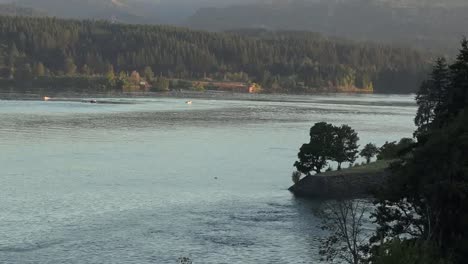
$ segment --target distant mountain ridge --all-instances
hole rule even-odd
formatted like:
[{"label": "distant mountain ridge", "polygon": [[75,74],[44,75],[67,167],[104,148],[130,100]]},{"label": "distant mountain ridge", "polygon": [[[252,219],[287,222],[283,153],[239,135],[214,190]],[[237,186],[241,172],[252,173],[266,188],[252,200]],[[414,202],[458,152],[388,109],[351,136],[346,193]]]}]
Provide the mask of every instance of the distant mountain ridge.
[{"label": "distant mountain ridge", "polygon": [[152,14],[151,9],[155,7],[148,3],[132,0],[47,0],[11,0],[17,7],[30,8],[39,12],[52,16],[67,18],[88,19],[98,19],[111,20],[126,23],[148,23],[146,24],[162,23]]},{"label": "distant mountain ridge", "polygon": [[[234,29],[257,28],[273,30],[298,30],[323,33],[328,36],[334,36],[358,40],[405,44],[442,53],[454,54],[458,46],[456,44],[462,36],[468,35],[468,0],[300,0],[0,0],[0,3],[16,3],[17,12],[7,8],[3,9],[4,14],[23,14],[46,15],[64,18],[91,19],[99,19],[132,24],[170,24],[212,31],[222,31]],[[17,8],[31,8],[21,11]]]},{"label": "distant mountain ridge", "polygon": [[21,16],[46,16],[47,14],[46,12],[31,8],[19,6],[15,4],[4,4],[0,3],[0,15]]},{"label": "distant mountain ridge", "polygon": [[215,31],[221,31],[239,28],[263,28],[273,30],[303,30],[323,33],[327,35],[343,37],[359,40],[367,40],[380,41],[388,43],[403,43],[422,48],[427,48],[438,51],[454,51],[457,45],[448,43],[458,43],[462,36],[468,34],[468,1],[451,0],[442,2],[429,0],[425,1],[368,0],[328,0],[291,0],[286,2],[272,1],[246,5],[235,5],[223,8],[202,8],[197,13],[187,20],[186,25],[194,28]]},{"label": "distant mountain ridge", "polygon": [[32,8],[36,10],[47,11],[48,15],[64,18],[93,19],[98,19],[113,20],[124,23],[155,24],[181,24],[201,7],[213,6],[222,7],[235,3],[244,4],[253,2],[257,0],[226,0],[222,1],[216,0],[0,0],[0,3],[13,3],[21,7]]}]

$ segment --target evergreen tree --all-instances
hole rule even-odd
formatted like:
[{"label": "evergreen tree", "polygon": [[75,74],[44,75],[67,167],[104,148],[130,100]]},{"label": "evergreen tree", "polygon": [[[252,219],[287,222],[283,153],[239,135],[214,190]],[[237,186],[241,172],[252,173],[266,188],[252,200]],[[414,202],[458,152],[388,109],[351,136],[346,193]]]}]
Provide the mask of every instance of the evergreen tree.
[{"label": "evergreen tree", "polygon": [[451,77],[451,84],[450,82],[451,89],[449,94],[447,100],[448,119],[456,117],[466,106],[468,102],[468,41],[465,37],[461,44],[461,48],[456,60],[450,67]]},{"label": "evergreen tree", "polygon": [[[449,68],[449,81],[444,94],[439,97],[440,101],[432,100],[442,107],[431,106],[436,110],[431,122],[427,122],[427,128],[424,139],[406,149],[410,150],[409,154],[400,156],[400,160],[392,165],[392,173],[383,189],[379,192],[377,209],[375,217],[378,228],[372,242],[387,241],[397,238],[419,243],[434,245],[434,253],[438,254],[450,263],[458,264],[465,263],[468,256],[468,187],[468,104],[467,96],[468,80],[468,42],[463,39],[461,52],[456,60]],[[375,243],[372,253],[374,258],[378,259],[383,252],[381,248],[387,244]],[[435,72],[439,72],[441,63],[436,63],[430,82],[434,80]]]},{"label": "evergreen tree", "polygon": [[80,71],[81,73],[82,74],[86,76],[92,75],[91,74],[91,70],[87,64],[84,64],[81,69]]},{"label": "evergreen tree", "polygon": [[66,58],[64,64],[64,71],[66,75],[71,76],[72,76],[76,74],[77,66],[75,64],[73,59],[71,58]]},{"label": "evergreen tree", "polygon": [[152,71],[151,67],[147,66],[146,68],[145,66],[144,73],[144,79],[148,82],[152,82],[154,78],[154,72]]},{"label": "evergreen tree", "polygon": [[35,63],[34,70],[34,74],[33,74],[34,76],[39,77],[45,76],[46,70],[44,65],[40,62],[36,64]]},{"label": "evergreen tree", "polygon": [[418,131],[415,133],[420,135],[426,133],[429,128],[428,125],[438,125],[446,115],[448,110],[446,105],[447,101],[448,91],[450,79],[448,66],[444,58],[437,59],[429,80],[423,82],[417,94],[416,101],[419,107],[415,120],[416,125],[418,126]]},{"label": "evergreen tree", "polygon": [[28,63],[20,65],[15,71],[14,74],[15,74],[14,77],[16,80],[23,81],[27,81],[32,79],[33,77],[33,73],[31,65]]}]

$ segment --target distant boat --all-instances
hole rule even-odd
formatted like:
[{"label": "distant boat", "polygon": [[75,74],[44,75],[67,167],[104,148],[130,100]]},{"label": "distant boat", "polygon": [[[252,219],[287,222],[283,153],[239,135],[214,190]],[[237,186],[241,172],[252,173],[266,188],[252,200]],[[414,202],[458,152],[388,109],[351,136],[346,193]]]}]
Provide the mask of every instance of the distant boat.
[{"label": "distant boat", "polygon": [[187,101],[186,104],[190,105],[194,102],[191,101]]},{"label": "distant boat", "polygon": [[44,101],[48,101],[52,98],[46,96],[44,97],[43,98]]}]

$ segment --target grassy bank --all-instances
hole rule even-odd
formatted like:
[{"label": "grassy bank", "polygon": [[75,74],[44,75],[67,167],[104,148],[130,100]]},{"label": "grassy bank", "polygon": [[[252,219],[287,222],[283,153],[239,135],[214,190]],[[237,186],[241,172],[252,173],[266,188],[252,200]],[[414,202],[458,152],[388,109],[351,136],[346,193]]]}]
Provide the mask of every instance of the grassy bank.
[{"label": "grassy bank", "polygon": [[354,167],[343,169],[339,171],[330,171],[321,173],[316,176],[340,176],[352,174],[373,173],[380,172],[388,168],[390,164],[393,161],[389,160],[378,160],[380,161],[373,162],[368,164],[356,166]]}]

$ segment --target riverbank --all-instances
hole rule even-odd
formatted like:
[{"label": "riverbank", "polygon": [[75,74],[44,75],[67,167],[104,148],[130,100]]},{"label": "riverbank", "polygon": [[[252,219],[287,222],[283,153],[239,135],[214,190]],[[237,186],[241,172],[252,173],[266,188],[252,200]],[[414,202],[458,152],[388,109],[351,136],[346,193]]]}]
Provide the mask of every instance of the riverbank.
[{"label": "riverbank", "polygon": [[371,196],[373,191],[383,185],[389,174],[388,168],[391,161],[378,161],[370,164],[337,171],[326,172],[315,175],[307,176],[302,179],[296,184],[288,189],[296,196],[301,197],[324,199],[355,198],[359,198]]},{"label": "riverbank", "polygon": [[[32,90],[19,92],[11,91],[0,91],[0,100],[19,100],[42,101],[45,97],[49,97],[53,99],[60,99],[73,101],[77,100],[110,98],[127,99],[150,98],[175,98],[189,100],[205,99],[208,100],[236,100],[266,102],[317,103],[335,103],[339,105],[343,103],[342,99],[349,98],[357,105],[404,107],[415,107],[414,100],[409,99],[404,95],[390,95],[396,98],[389,100],[389,95],[381,94],[362,94],[330,93],[304,94],[283,94],[279,93],[273,94],[253,94],[222,92],[210,91],[200,92],[185,90],[166,92],[140,92],[126,93],[113,91],[104,93],[78,93],[70,91],[66,92],[53,92],[45,90],[39,91]],[[373,98],[370,100],[358,100],[358,98]]]}]

